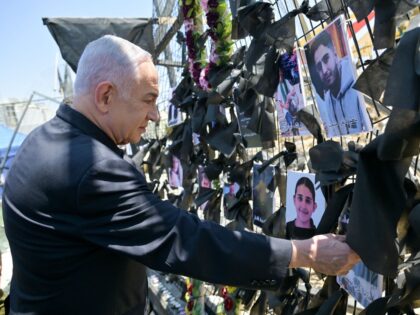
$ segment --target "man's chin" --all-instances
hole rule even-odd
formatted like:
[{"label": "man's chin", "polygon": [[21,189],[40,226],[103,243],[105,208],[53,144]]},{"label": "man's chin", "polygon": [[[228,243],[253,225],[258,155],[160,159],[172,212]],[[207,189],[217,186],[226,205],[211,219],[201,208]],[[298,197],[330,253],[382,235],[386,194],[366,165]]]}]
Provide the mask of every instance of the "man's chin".
[{"label": "man's chin", "polygon": [[333,80],[330,81],[329,79],[325,84],[325,85],[327,89],[327,90],[331,90],[333,88],[335,81]]},{"label": "man's chin", "polygon": [[130,139],[129,143],[135,144],[139,143],[142,137],[142,134],[138,135],[140,136]]}]

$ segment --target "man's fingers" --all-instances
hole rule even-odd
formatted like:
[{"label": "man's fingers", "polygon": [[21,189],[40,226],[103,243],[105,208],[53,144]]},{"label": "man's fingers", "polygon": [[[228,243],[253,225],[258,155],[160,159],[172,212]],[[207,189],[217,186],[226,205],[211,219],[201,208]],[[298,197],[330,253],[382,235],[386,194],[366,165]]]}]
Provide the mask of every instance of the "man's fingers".
[{"label": "man's fingers", "polygon": [[355,264],[361,260],[360,256],[356,253],[357,252],[352,251],[350,258],[351,261]]},{"label": "man's fingers", "polygon": [[344,276],[345,275],[349,272],[350,268],[349,270],[341,271],[338,273],[336,274],[339,276]]},{"label": "man's fingers", "polygon": [[344,242],[346,240],[346,236],[344,235],[332,234],[328,234],[328,236],[338,241]]},{"label": "man's fingers", "polygon": [[360,257],[350,248],[346,242],[346,237],[342,235],[330,234],[318,235],[313,238],[314,243],[313,250],[313,263],[312,265],[314,269],[323,273],[331,275],[339,275],[346,274],[356,263],[360,261]]}]

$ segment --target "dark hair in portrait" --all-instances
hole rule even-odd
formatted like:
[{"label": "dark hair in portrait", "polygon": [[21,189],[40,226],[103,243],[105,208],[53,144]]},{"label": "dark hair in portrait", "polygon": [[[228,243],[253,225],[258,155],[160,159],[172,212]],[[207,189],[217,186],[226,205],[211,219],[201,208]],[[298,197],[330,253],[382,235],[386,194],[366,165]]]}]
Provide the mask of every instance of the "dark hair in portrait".
[{"label": "dark hair in portrait", "polygon": [[[329,48],[332,51],[338,56],[339,54],[338,60],[342,57],[342,47],[344,39],[341,30],[341,23],[340,18],[333,23],[329,25],[320,33],[305,47],[305,51],[309,69],[311,80],[316,91],[319,96],[324,100],[324,86],[321,79],[318,74],[316,67],[315,58],[315,54],[318,49],[322,46]],[[337,37],[338,42],[333,41],[333,37]],[[338,53],[340,50],[341,54]],[[335,46],[338,45],[339,47]]]},{"label": "dark hair in portrait", "polygon": [[330,33],[327,31],[323,31],[323,32],[319,34],[315,41],[310,46],[310,50],[311,60],[313,63],[314,59],[314,55],[317,49],[321,46],[329,47],[330,49],[335,50]]},{"label": "dark hair in portrait", "polygon": [[307,177],[301,177],[296,183],[295,190],[295,194],[296,194],[298,187],[298,186],[303,185],[307,187],[310,191],[312,195],[314,201],[315,199],[315,190],[313,182]]},{"label": "dark hair in portrait", "polygon": [[293,199],[294,206],[296,213],[296,218],[293,220],[286,223],[286,239],[307,239],[315,235],[316,228],[313,221],[312,216],[317,207],[317,204],[315,200],[315,190],[313,182],[307,177],[304,176],[299,178],[296,184]]},{"label": "dark hair in portrait", "polygon": [[316,51],[320,46],[324,46],[329,48],[335,52],[335,48],[333,44],[331,36],[328,30],[324,30],[324,31],[320,33],[316,39],[308,46],[307,55],[308,65],[311,79],[317,93],[324,100],[324,91],[323,84],[316,70],[316,67],[314,57]]}]

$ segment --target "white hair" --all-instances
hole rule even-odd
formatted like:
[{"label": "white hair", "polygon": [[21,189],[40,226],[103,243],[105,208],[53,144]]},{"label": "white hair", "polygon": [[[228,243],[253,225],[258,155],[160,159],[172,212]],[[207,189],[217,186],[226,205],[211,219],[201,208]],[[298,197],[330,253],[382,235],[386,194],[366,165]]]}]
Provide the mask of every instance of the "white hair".
[{"label": "white hair", "polygon": [[116,85],[120,90],[124,98],[131,90],[131,81],[137,77],[136,67],[141,63],[147,61],[152,61],[152,57],[149,53],[138,46],[126,40],[116,36],[110,35],[106,35],[89,43],[84,50],[78,63],[76,78],[74,84],[74,97],[83,96],[93,92],[99,82],[109,81]]}]

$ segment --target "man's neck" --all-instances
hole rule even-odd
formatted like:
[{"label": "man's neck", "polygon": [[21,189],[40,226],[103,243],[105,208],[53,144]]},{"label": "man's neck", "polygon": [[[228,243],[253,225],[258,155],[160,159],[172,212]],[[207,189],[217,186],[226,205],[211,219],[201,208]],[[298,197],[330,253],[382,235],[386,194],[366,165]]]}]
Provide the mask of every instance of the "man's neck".
[{"label": "man's neck", "polygon": [[332,95],[335,97],[333,98],[337,98],[338,95],[341,89],[341,80],[342,76],[341,73],[341,69],[342,68],[338,67],[337,79],[332,86],[330,90]]},{"label": "man's neck", "polygon": [[73,104],[70,105],[73,109],[77,111],[83,115],[99,128],[108,135],[109,138],[115,143],[116,143],[115,139],[113,136],[112,132],[107,127],[107,126],[102,123],[98,113],[94,107],[93,102],[93,100],[88,97],[77,97],[79,98],[74,98]]}]

